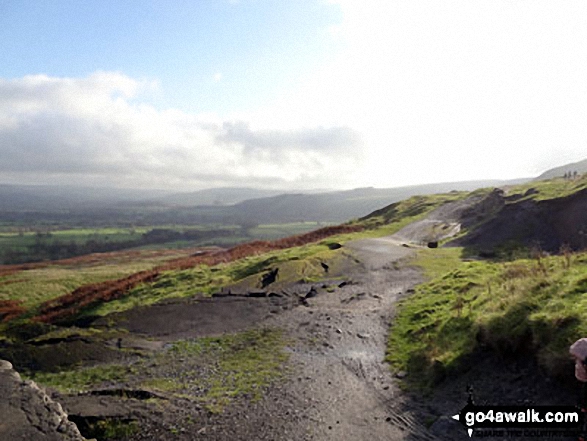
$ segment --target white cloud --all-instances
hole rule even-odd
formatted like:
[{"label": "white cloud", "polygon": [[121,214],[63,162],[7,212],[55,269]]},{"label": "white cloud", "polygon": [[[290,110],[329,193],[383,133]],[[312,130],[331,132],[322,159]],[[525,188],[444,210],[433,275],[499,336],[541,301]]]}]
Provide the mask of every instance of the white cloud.
[{"label": "white cloud", "polygon": [[[16,179],[20,182],[96,183],[134,186],[194,188],[223,185],[252,185],[282,187],[338,186],[346,184],[344,179],[337,183],[328,178],[335,174],[343,177],[352,170],[358,157],[359,137],[346,127],[312,127],[289,131],[255,131],[244,121],[223,121],[211,115],[198,116],[173,109],[160,110],[139,101],[140,92],[153,87],[152,83],[136,80],[118,73],[99,72],[86,78],[54,78],[38,75],[12,80],[0,80],[0,173],[8,179]],[[338,159],[342,151],[347,159]]]},{"label": "white cloud", "polygon": [[266,109],[258,112],[255,121],[270,122],[275,127],[315,124],[326,124],[351,127],[363,135],[368,161],[364,170],[364,183],[385,186],[424,182],[482,178],[507,178],[528,176],[565,161],[584,159],[587,145],[587,84],[584,80],[587,76],[587,3],[580,1],[557,2],[538,0],[433,1],[427,0],[358,2],[353,0],[337,0],[343,14],[342,22],[330,29],[330,34],[344,43],[344,48],[333,61],[327,63]]},{"label": "white cloud", "polygon": [[[85,78],[55,78],[39,75],[0,81],[0,179],[107,181],[121,185],[197,187],[223,185],[269,185],[279,187],[312,187],[389,186],[428,182],[488,178],[509,178],[535,175],[552,166],[585,158],[587,139],[587,26],[587,3],[581,0],[554,2],[547,0],[409,0],[331,1],[341,7],[342,21],[322,35],[339,40],[332,46],[341,50],[328,56],[320,67],[285,88],[268,106],[236,115],[191,114],[175,109],[160,110],[148,104],[145,95],[157,87],[152,82],[133,79],[119,73],[100,72]],[[222,81],[221,71],[203,82]]]}]

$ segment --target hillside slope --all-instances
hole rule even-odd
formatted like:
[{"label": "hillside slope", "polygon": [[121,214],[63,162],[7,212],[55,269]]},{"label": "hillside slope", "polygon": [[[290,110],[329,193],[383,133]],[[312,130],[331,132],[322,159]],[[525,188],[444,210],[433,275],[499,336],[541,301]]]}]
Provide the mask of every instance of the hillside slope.
[{"label": "hillside slope", "polygon": [[[116,281],[84,286],[61,297],[53,296],[29,305],[25,314],[0,326],[0,355],[41,383],[60,390],[60,400],[77,424],[124,431],[126,439],[192,440],[195,433],[217,440],[279,439],[285,431],[295,439],[304,439],[310,430],[315,439],[377,439],[434,440],[424,423],[462,408],[463,378],[475,384],[475,390],[503,405],[522,401],[551,405],[554,394],[563,401],[566,393],[553,377],[570,375],[567,345],[587,330],[583,320],[587,274],[587,256],[567,248],[563,255],[549,257],[537,252],[533,258],[463,259],[463,248],[442,246],[467,241],[465,251],[509,244],[512,240],[522,248],[542,235],[553,237],[552,250],[566,239],[581,240],[587,178],[573,181],[556,180],[511,187],[413,197],[392,204],[352,223],[276,242],[259,242],[179,259]],[[413,402],[398,387],[399,376],[410,384],[433,388],[456,381],[454,399],[422,400],[423,406]],[[17,272],[0,278],[0,288],[14,284],[25,274]],[[391,324],[387,358],[398,372],[395,378],[382,360]],[[440,249],[419,247],[437,239]],[[420,265],[431,281],[415,286],[422,281]],[[102,439],[95,430],[86,432],[82,434]],[[506,394],[496,387],[498,374]],[[159,412],[162,401],[169,412]],[[483,361],[494,360],[489,369]],[[9,296],[13,303],[23,299]]]},{"label": "hillside slope", "polygon": [[587,159],[573,163],[565,164],[565,165],[553,168],[546,171],[536,178],[536,180],[543,180],[556,178],[563,177],[567,173],[574,173],[575,171],[579,174],[587,173]]},{"label": "hillside slope", "polygon": [[[557,179],[494,189],[488,188],[469,193],[452,193],[453,199],[440,199],[440,204],[425,216],[407,225],[395,235],[398,239],[420,245],[425,245],[429,242],[445,241],[451,246],[465,247],[468,254],[482,254],[494,255],[498,252],[524,248],[538,248],[551,252],[558,252],[561,246],[565,245],[574,250],[584,249],[587,245],[587,175],[575,180]],[[378,225],[387,223],[386,219],[393,217],[400,206],[410,201],[410,199],[376,211],[360,220],[365,225]],[[412,210],[419,206],[428,206],[435,200],[432,196],[421,197],[419,204],[412,205]]]},{"label": "hillside slope", "polygon": [[150,195],[149,191],[139,191],[104,189],[74,189],[62,187],[14,186],[0,186],[0,221],[21,224],[34,224],[38,223],[82,226],[153,225],[181,225],[212,224],[239,225],[285,223],[304,221],[327,222],[343,222],[363,216],[383,206],[416,195],[441,193],[452,191],[470,191],[481,187],[511,184],[519,181],[471,181],[469,182],[443,183],[393,188],[363,188],[351,190],[316,193],[302,193],[292,194],[269,190],[241,189],[212,189],[194,193],[176,194],[157,197],[158,193]]}]

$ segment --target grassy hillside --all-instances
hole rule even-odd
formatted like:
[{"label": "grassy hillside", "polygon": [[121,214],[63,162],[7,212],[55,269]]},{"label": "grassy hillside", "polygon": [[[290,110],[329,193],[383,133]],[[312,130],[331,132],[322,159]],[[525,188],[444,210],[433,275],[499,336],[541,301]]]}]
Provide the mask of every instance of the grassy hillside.
[{"label": "grassy hillside", "polygon": [[188,256],[192,250],[168,250],[164,251],[137,251],[100,254],[50,263],[44,263],[24,265],[0,266],[0,301],[17,300],[27,309],[33,309],[37,307],[43,302],[69,293],[82,286],[120,278],[156,267],[166,261]]},{"label": "grassy hillside", "polygon": [[573,163],[567,164],[548,170],[540,175],[536,180],[543,180],[563,177],[567,173],[574,173],[575,171],[580,174],[587,173],[587,159],[581,161]]},{"label": "grassy hillside", "polygon": [[460,248],[423,251],[414,263],[424,268],[432,280],[419,286],[414,294],[403,301],[389,340],[388,359],[396,369],[408,371],[411,384],[429,387],[446,375],[469,367],[479,352],[489,350],[501,357],[526,355],[535,358],[549,375],[563,375],[573,371],[569,369],[568,346],[587,332],[587,323],[584,312],[587,306],[587,252],[546,257],[536,253],[534,259],[520,259],[510,262],[473,261],[467,262],[460,260]]},{"label": "grassy hillside", "polygon": [[[222,255],[209,261],[201,257],[173,262],[155,270],[153,265],[146,265],[141,273],[129,271],[125,266],[105,266],[86,269],[82,266],[78,269],[74,266],[64,270],[59,267],[38,268],[31,272],[24,270],[0,278],[0,301],[15,300],[20,302],[25,289],[29,294],[21,306],[34,315],[44,308],[50,310],[64,298],[74,296],[79,303],[81,298],[76,292],[87,292],[96,299],[85,303],[82,309],[87,312],[102,314],[131,308],[139,304],[150,304],[167,298],[189,296],[199,293],[208,294],[223,287],[241,281],[243,273],[248,276],[258,275],[274,264],[283,267],[281,279],[295,281],[294,277],[311,279],[321,273],[319,260],[335,259],[336,253],[329,250],[328,244],[333,242],[344,243],[349,240],[392,234],[411,222],[421,218],[439,205],[468,196],[467,192],[454,192],[446,195],[416,196],[391,205],[342,229],[334,229],[325,236],[308,236],[308,245],[298,246],[306,242],[293,240],[290,245],[285,241],[274,250],[259,241],[260,246],[241,245],[227,251],[228,261]],[[270,237],[289,231],[302,231],[317,224],[306,223],[281,226],[255,226],[251,234]],[[108,293],[108,299],[116,301],[111,304],[98,292],[114,289],[117,294],[113,297]],[[72,313],[78,314],[79,308],[72,308]],[[112,271],[116,267],[118,272]]]},{"label": "grassy hillside", "polygon": [[[580,314],[587,289],[587,254],[565,251],[559,256],[544,256],[538,249],[528,249],[523,258],[506,261],[463,261],[461,247],[422,251],[416,264],[424,268],[431,281],[418,287],[415,294],[404,300],[391,333],[388,359],[396,369],[407,370],[410,381],[429,386],[451,371],[465,368],[472,356],[481,351],[491,350],[500,356],[511,356],[527,350],[552,375],[566,370],[566,346],[587,331]],[[343,244],[349,240],[393,234],[412,222],[422,219],[436,208],[474,196],[479,199],[491,194],[493,189],[482,189],[472,193],[462,192],[414,197],[392,204],[341,228],[335,227],[274,242],[257,242],[236,247],[221,253],[179,259],[153,268],[163,257],[143,262],[107,263],[86,266],[23,268],[0,274],[0,313],[22,308],[25,313],[14,325],[27,324],[32,317],[49,322],[79,315],[104,315],[171,298],[210,294],[229,286],[256,288],[265,272],[276,267],[280,269],[279,281],[284,284],[301,280],[314,281],[324,276],[321,261],[333,266],[347,258],[345,248],[331,249],[334,243]],[[503,196],[505,207],[527,202],[565,201],[586,189],[587,177],[575,181],[555,180],[509,187]],[[489,219],[482,219],[469,227],[475,231]],[[274,227],[267,227],[266,234],[272,236]]]},{"label": "grassy hillside", "polygon": [[[552,179],[536,181],[509,187],[506,187],[507,196],[511,198],[512,202],[517,202],[522,199],[530,199],[538,201],[565,197],[587,188],[587,174],[581,176],[576,179],[564,179],[558,176]],[[516,196],[522,198],[517,200]]]},{"label": "grassy hillside", "polygon": [[[587,319],[583,312],[587,304],[587,252],[572,252],[560,238],[580,236],[585,209],[583,193],[587,187],[587,175],[574,180],[556,179],[525,184],[505,188],[502,208],[462,230],[459,240],[468,236],[486,243],[498,243],[500,236],[490,226],[495,225],[506,231],[515,231],[517,221],[524,233],[553,231],[551,248],[557,251],[552,256],[542,251],[537,240],[533,245],[524,240],[507,242],[508,249],[517,249],[516,253],[497,254],[493,260],[470,260],[472,250],[455,247],[421,251],[414,264],[423,268],[429,281],[416,288],[415,293],[402,301],[389,338],[388,360],[396,370],[407,371],[409,384],[419,387],[429,388],[448,375],[470,367],[481,353],[492,353],[499,357],[527,356],[535,359],[549,375],[558,376],[572,373],[568,353],[569,344],[587,333]],[[491,193],[489,189],[465,194],[442,195],[412,199],[382,209],[361,220],[364,224],[383,229],[413,221],[430,209],[450,201],[462,200],[474,194],[481,195]],[[575,241],[575,248],[580,248],[580,238]],[[540,215],[540,219],[532,219],[533,214]],[[391,219],[400,213],[400,218]]]}]

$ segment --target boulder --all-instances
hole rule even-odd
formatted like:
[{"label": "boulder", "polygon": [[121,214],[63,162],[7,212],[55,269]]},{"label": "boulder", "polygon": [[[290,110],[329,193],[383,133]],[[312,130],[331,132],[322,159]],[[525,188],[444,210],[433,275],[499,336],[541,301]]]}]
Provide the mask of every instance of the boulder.
[{"label": "boulder", "polygon": [[40,388],[32,381],[23,381],[18,373],[12,369],[11,362],[0,360],[0,414],[2,418],[0,425],[0,440],[15,440],[20,439],[30,441],[81,441],[85,439],[80,433],[76,425],[70,421],[59,403],[55,402]]}]

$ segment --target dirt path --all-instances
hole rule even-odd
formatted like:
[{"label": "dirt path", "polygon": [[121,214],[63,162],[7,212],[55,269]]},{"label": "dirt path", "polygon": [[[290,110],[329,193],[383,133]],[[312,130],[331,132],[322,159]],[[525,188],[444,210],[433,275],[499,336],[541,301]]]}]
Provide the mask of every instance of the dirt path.
[{"label": "dirt path", "polygon": [[391,238],[360,240],[348,245],[359,264],[347,276],[350,283],[332,292],[321,292],[309,301],[308,307],[296,308],[274,318],[273,324],[283,328],[301,342],[294,347],[291,360],[299,371],[296,383],[287,388],[287,394],[307,404],[300,419],[302,427],[293,428],[300,437],[292,439],[333,440],[434,440],[406,409],[406,403],[384,360],[387,335],[395,304],[399,297],[422,279],[415,269],[400,265],[398,261],[411,255],[414,249],[402,247]]}]

